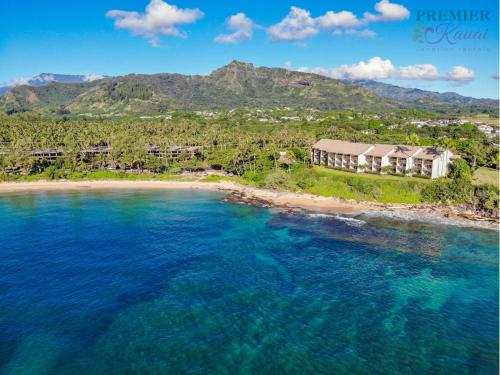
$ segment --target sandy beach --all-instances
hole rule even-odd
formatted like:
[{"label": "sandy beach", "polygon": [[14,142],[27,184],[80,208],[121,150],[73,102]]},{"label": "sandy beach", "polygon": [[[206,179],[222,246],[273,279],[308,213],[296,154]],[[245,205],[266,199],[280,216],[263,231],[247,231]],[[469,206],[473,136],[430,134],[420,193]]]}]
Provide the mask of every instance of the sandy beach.
[{"label": "sandy beach", "polygon": [[326,212],[356,214],[385,207],[387,205],[380,205],[367,202],[346,201],[338,198],[317,196],[303,193],[285,192],[280,192],[241,185],[230,181],[212,182],[186,181],[157,181],[153,180],[147,181],[113,180],[85,181],[70,181],[60,180],[58,181],[14,182],[0,183],[0,194],[20,192],[54,191],[89,190],[143,189],[186,189],[231,192],[241,193],[241,200],[246,198],[249,202],[253,199],[267,201],[270,205],[286,208],[295,208]]},{"label": "sandy beach", "polygon": [[138,189],[200,189],[216,191],[221,189],[222,183],[210,183],[191,181],[160,181],[150,180],[142,181],[120,180],[94,180],[76,181],[59,180],[57,181],[16,182],[0,183],[0,194],[6,193],[23,192],[48,191],[94,190]]},{"label": "sandy beach", "polygon": [[0,183],[0,195],[12,193],[28,193],[40,191],[71,191],[94,190],[141,189],[189,189],[225,192],[228,194],[225,200],[230,202],[274,207],[289,210],[318,212],[328,214],[342,214],[352,216],[370,213],[377,213],[391,217],[412,219],[425,221],[427,217],[432,222],[437,222],[498,230],[498,224],[492,221],[484,220],[474,220],[461,216],[461,213],[452,207],[433,205],[386,204],[374,202],[362,202],[332,197],[323,197],[305,193],[287,192],[281,192],[245,186],[229,181],[212,182],[190,181],[158,181],[154,180],[144,181],[114,180],[82,181],[72,181],[61,180],[57,181],[15,182]]}]

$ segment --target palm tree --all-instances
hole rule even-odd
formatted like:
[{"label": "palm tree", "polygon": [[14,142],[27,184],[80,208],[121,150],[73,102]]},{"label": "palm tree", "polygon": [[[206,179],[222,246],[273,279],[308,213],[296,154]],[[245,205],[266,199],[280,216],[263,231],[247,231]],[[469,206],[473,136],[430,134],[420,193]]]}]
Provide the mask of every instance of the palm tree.
[{"label": "palm tree", "polygon": [[435,144],[439,147],[447,149],[451,149],[452,148],[454,144],[453,140],[447,137],[442,137],[437,140],[437,144]]},{"label": "palm tree", "polygon": [[413,133],[410,133],[406,138],[406,144],[414,146],[418,146],[420,144],[420,140],[417,134]]}]

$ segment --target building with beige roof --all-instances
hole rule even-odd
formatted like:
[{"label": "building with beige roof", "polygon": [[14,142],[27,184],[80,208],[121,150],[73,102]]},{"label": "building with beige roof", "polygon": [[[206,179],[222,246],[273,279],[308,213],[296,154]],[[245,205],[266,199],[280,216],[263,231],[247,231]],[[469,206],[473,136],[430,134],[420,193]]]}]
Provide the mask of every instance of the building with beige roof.
[{"label": "building with beige roof", "polygon": [[373,149],[372,149],[365,154],[366,162],[366,166],[365,171],[381,173],[383,166],[389,165],[389,156],[394,150],[394,146],[386,144],[375,144]]},{"label": "building with beige roof", "polygon": [[454,155],[448,150],[422,146],[375,144],[368,144],[326,139],[322,139],[312,146],[311,159],[313,164],[325,165],[330,167],[351,170],[357,172],[393,173],[410,175],[417,174],[432,178],[443,177],[447,175],[450,162]]},{"label": "building with beige roof", "polygon": [[428,147],[424,147],[412,158],[413,162],[413,166],[415,173],[424,175],[433,178],[445,176],[448,174],[448,168],[450,161],[456,158],[449,150]]},{"label": "building with beige roof", "polygon": [[322,139],[313,145],[312,160],[318,162],[318,164],[323,164],[337,168],[355,170],[357,171],[361,168],[358,166],[366,164],[365,153],[374,148],[374,145],[336,140]]},{"label": "building with beige roof", "polygon": [[393,173],[400,174],[407,174],[410,172],[407,172],[413,168],[413,157],[423,148],[420,146],[397,145],[393,146],[394,150],[389,156],[389,163],[393,168]]}]

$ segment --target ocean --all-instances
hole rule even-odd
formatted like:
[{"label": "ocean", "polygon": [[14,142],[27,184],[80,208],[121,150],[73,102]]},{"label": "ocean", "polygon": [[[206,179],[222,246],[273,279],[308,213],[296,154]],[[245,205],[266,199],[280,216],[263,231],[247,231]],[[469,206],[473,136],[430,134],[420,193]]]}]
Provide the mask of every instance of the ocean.
[{"label": "ocean", "polygon": [[386,217],[344,217],[333,215],[291,213],[224,202],[220,193],[193,191],[116,191],[42,192],[0,196],[0,373],[11,374],[418,374],[499,374],[499,295],[498,236],[496,232]]}]

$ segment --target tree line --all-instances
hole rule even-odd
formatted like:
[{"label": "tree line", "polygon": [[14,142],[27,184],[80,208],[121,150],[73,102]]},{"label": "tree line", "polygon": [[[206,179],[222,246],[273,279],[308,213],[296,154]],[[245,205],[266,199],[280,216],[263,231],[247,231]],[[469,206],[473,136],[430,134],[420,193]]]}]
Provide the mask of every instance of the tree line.
[{"label": "tree line", "polygon": [[[62,117],[47,118],[35,113],[29,113],[0,117],[0,173],[3,179],[10,178],[12,174],[27,175],[39,173],[50,167],[72,172],[102,169],[111,164],[120,169],[144,169],[159,173],[173,169],[218,168],[232,174],[245,177],[252,181],[272,181],[273,187],[286,178],[282,173],[288,170],[293,163],[308,166],[310,146],[322,138],[340,139],[358,142],[402,144],[445,147],[462,156],[460,170],[468,168],[471,174],[478,166],[498,167],[498,149],[472,124],[417,128],[398,117],[381,120],[366,120],[358,116],[326,116],[318,121],[301,120],[281,122],[262,122],[245,118],[245,113],[241,111],[232,116],[220,116],[215,119],[200,118],[190,113],[175,113],[172,119],[140,119],[136,118],[108,119],[69,119]],[[478,195],[494,196],[492,188],[476,192],[469,180],[462,175],[434,183],[422,194],[426,201],[439,201],[449,203],[471,203]],[[204,153],[196,158],[159,158],[147,152],[147,145],[154,145],[165,151],[172,146],[200,146]],[[31,151],[52,148],[62,151],[63,155],[56,163],[30,156]],[[105,145],[110,147],[109,153],[92,156],[82,156],[81,150]],[[288,151],[287,161],[280,160],[280,151]],[[466,185],[452,185],[451,181],[458,182],[461,178]],[[396,129],[390,129],[388,124],[400,124]],[[281,173],[277,178],[266,177],[277,172]],[[465,196],[456,196],[457,191],[463,192]]]}]

